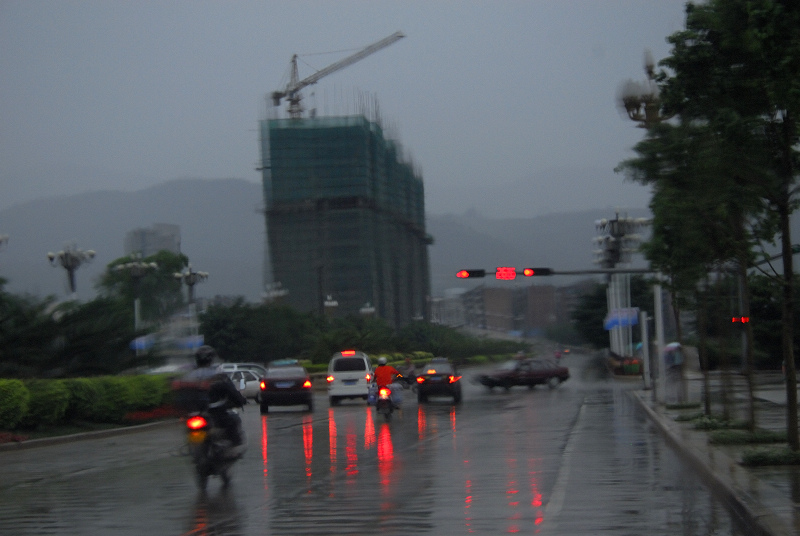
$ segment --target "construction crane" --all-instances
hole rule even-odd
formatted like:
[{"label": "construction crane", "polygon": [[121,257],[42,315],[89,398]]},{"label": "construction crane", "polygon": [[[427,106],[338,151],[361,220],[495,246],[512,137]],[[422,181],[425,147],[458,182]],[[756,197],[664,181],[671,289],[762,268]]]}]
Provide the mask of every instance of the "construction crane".
[{"label": "construction crane", "polygon": [[289,102],[288,113],[291,118],[300,118],[302,114],[301,98],[300,90],[307,86],[315,83],[323,77],[346,67],[390,45],[404,37],[403,33],[399,31],[379,41],[378,41],[351,55],[322,69],[302,80],[298,80],[297,55],[293,55],[291,61],[291,68],[290,81],[284,89],[272,93],[273,106],[279,106],[281,99],[285,99]]}]

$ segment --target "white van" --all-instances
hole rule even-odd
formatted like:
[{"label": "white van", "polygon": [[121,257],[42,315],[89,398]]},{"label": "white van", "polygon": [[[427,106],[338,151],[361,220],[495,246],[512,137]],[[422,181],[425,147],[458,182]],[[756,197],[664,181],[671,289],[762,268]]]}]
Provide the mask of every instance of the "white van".
[{"label": "white van", "polygon": [[373,377],[373,370],[369,357],[364,352],[353,350],[344,350],[333,355],[329,363],[327,380],[328,388],[328,394],[331,406],[335,406],[344,398],[359,398],[368,399],[369,387]]}]

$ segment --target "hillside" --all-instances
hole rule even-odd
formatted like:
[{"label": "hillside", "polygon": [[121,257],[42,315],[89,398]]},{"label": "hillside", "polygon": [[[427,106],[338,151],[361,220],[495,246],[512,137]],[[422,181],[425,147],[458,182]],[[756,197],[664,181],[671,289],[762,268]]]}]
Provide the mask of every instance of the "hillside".
[{"label": "hillside", "polygon": [[[39,199],[0,210],[0,232],[10,236],[10,241],[0,255],[0,275],[9,281],[7,288],[12,292],[63,296],[66,291],[66,279],[63,269],[50,267],[45,255],[73,241],[82,249],[93,249],[98,253],[93,262],[80,268],[77,275],[78,295],[85,300],[94,294],[94,282],[107,264],[122,255],[125,234],[130,230],[159,223],[177,224],[181,228],[182,250],[191,260],[193,267],[210,273],[210,278],[195,289],[198,296],[241,295],[252,301],[258,300],[261,294],[265,239],[261,185],[239,179],[179,179],[134,192],[99,192]],[[428,215],[427,227],[435,242],[429,249],[433,294],[438,297],[448,288],[486,283],[494,285],[493,280],[460,281],[454,275],[461,268],[485,268],[490,270],[498,266],[547,266],[562,270],[591,269],[595,219],[614,216],[610,210],[598,210],[564,214],[557,213],[526,219],[486,219],[474,211],[461,215]],[[574,277],[554,277],[535,281],[539,283],[568,284]],[[638,217],[646,214],[645,210],[628,215]]]}]

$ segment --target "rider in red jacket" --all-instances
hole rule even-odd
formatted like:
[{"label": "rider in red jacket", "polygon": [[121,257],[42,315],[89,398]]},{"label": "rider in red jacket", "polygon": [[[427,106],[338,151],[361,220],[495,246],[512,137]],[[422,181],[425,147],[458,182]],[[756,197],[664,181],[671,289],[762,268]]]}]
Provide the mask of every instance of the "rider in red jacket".
[{"label": "rider in red jacket", "polygon": [[387,365],[387,361],[385,357],[380,357],[378,360],[378,367],[374,370],[375,382],[379,388],[388,386],[393,383],[396,376],[402,377],[402,375],[397,369],[390,365]]}]

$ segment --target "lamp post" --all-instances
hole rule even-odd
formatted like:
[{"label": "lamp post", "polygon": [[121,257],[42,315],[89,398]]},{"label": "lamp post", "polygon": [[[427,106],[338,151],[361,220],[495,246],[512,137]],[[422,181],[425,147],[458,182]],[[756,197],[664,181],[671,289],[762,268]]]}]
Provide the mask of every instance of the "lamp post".
[{"label": "lamp post", "polygon": [[91,261],[94,257],[96,253],[92,250],[82,250],[73,245],[67,245],[64,249],[55,253],[48,252],[47,257],[50,263],[55,267],[59,266],[65,269],[67,273],[69,286],[71,294],[75,297],[76,293],[76,289],[75,272],[83,263]]},{"label": "lamp post", "polygon": [[288,289],[283,288],[281,282],[274,282],[276,283],[267,284],[263,293],[262,292],[262,297],[266,303],[277,303],[281,301],[281,299],[288,295],[289,293]]},{"label": "lamp post", "polygon": [[188,299],[190,306],[194,304],[194,286],[200,282],[206,280],[209,275],[207,272],[197,271],[192,270],[191,264],[189,264],[186,270],[174,273],[174,277],[178,280],[186,284],[188,289]]},{"label": "lamp post", "polygon": [[[644,68],[647,79],[643,82],[637,82],[629,80],[621,86],[618,97],[630,120],[637,122],[639,128],[646,128],[669,119],[673,116],[662,113],[660,94],[656,81],[655,68],[655,63],[649,50],[645,50],[644,59]],[[658,385],[655,396],[659,402],[663,402],[664,398],[665,382],[663,357],[664,351],[664,334],[661,284],[654,284],[654,318],[656,330],[656,344],[658,369],[657,373]]]},{"label": "lamp post", "polygon": [[327,295],[323,303],[325,315],[329,317],[334,317],[337,308],[339,304],[338,301],[333,298],[332,295]]},{"label": "lamp post", "polygon": [[132,261],[115,266],[114,270],[120,272],[127,272],[130,276],[133,282],[134,292],[134,319],[135,331],[138,332],[140,325],[140,308],[139,285],[141,280],[149,271],[157,269],[158,265],[154,262],[143,262],[139,252],[131,256]]},{"label": "lamp post", "polygon": [[174,277],[178,280],[186,284],[188,289],[189,313],[190,317],[192,337],[196,338],[198,329],[196,318],[196,307],[194,301],[194,286],[200,282],[205,281],[209,275],[207,272],[193,271],[190,263],[185,270],[174,273]]},{"label": "lamp post", "polygon": [[[619,217],[618,212],[613,219],[603,219],[595,222],[598,235],[594,240],[601,248],[595,251],[595,262],[605,269],[614,269],[617,265],[630,263],[632,253],[637,251],[642,236],[635,232],[650,224],[649,220],[642,218]],[[632,356],[632,325],[639,320],[631,316],[630,291],[630,273],[609,274],[607,295],[608,311],[606,326],[609,331],[611,351],[624,358]]]}]

